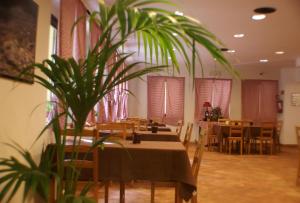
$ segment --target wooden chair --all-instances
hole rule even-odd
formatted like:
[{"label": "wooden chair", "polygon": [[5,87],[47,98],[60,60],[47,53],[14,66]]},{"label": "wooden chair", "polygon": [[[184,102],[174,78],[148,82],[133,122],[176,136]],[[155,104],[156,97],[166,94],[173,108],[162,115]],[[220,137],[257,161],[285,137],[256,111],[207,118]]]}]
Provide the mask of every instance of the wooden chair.
[{"label": "wooden chair", "polygon": [[207,147],[208,151],[211,151],[213,147],[216,147],[214,146],[219,145],[218,135],[217,137],[216,133],[215,135],[213,131],[213,126],[211,125],[214,125],[210,122],[208,122],[206,134],[207,138]]},{"label": "wooden chair", "polygon": [[270,146],[270,152],[271,156],[273,154],[274,140],[274,129],[275,125],[274,122],[263,122],[261,123],[260,136],[256,138],[258,139],[260,148],[260,153],[262,156],[263,152],[263,147],[264,143],[266,146],[269,142]]},{"label": "wooden chair", "polygon": [[[201,128],[199,128],[198,139],[198,140],[192,164],[192,172],[197,184],[197,180],[201,163],[202,159],[202,157],[204,150],[204,145],[205,135],[201,135]],[[197,193],[192,197],[191,202],[192,203],[197,203]]]},{"label": "wooden chair", "polygon": [[183,123],[183,122],[184,121],[180,120],[177,122],[177,126],[175,131],[178,135],[180,138],[182,129]]},{"label": "wooden chair", "polygon": [[251,152],[251,148],[252,144],[255,144],[255,139],[256,138],[252,137],[252,132],[250,127],[252,126],[254,122],[251,120],[242,120],[243,132],[244,133],[243,136],[244,147],[247,154],[250,154]]},{"label": "wooden chair", "polygon": [[[135,124],[132,122],[121,122],[119,123],[104,123],[98,124],[96,125],[97,129],[100,133],[109,131],[110,135],[112,139],[126,139],[126,137],[134,132],[135,128]],[[125,187],[125,183],[121,182],[120,183],[120,202],[124,202],[125,200],[125,193],[124,195]],[[104,183],[105,185],[105,203],[108,203],[109,189],[110,181],[108,181]]]},{"label": "wooden chair", "polygon": [[275,151],[279,152],[281,151],[280,142],[280,137],[283,124],[283,121],[282,120],[278,120],[276,124],[276,131],[274,137]]},{"label": "wooden chair", "polygon": [[229,137],[226,138],[227,141],[226,142],[228,146],[228,151],[230,155],[234,143],[238,144],[239,142],[240,146],[240,153],[242,156],[243,152],[243,128],[242,123],[239,123],[239,125],[231,125],[229,129]]},{"label": "wooden chair", "polygon": [[298,172],[297,174],[296,185],[299,186],[300,186],[300,126],[297,126],[295,127],[297,139],[298,144],[299,156]]},{"label": "wooden chair", "polygon": [[135,128],[135,129],[140,130],[141,124],[141,119],[136,117],[130,117],[121,122],[133,123]]},{"label": "wooden chair", "polygon": [[230,119],[228,118],[219,118],[218,121],[219,124],[225,124],[229,123]]},{"label": "wooden chair", "polygon": [[[197,143],[193,159],[192,164],[192,172],[193,176],[196,180],[197,183],[197,179],[201,163],[202,157],[204,150],[204,136],[206,135],[201,135],[201,128],[199,128],[198,140]],[[151,203],[154,203],[155,195],[155,188],[156,186],[165,187],[174,187],[175,189],[175,203],[181,202],[181,201],[179,197],[179,188],[180,190],[178,183],[172,182],[152,182],[151,185]],[[193,203],[197,203],[197,194],[196,194],[192,197],[191,202]],[[191,126],[193,127],[193,125],[191,122]]]},{"label": "wooden chair", "polygon": [[187,152],[188,150],[191,138],[193,127],[193,123],[188,123],[187,126],[185,136],[183,142],[184,147],[185,145]]},{"label": "wooden chair", "polygon": [[[91,145],[99,138],[99,134],[97,130],[95,129],[84,129],[81,136],[83,138],[80,140],[78,139],[80,138],[75,136],[74,129],[66,129],[68,130],[63,130],[61,131],[61,135],[63,135],[67,136],[70,143],[70,144],[66,145],[65,148],[65,153],[68,154],[72,153],[75,149],[79,154],[83,154],[77,159],[72,159],[66,158],[64,161],[64,167],[65,165],[67,172],[69,169],[74,170],[71,168],[85,169],[89,169],[93,171],[93,176],[92,178],[94,190],[94,197],[98,202],[98,190],[99,172],[98,165],[99,161],[98,152],[98,148],[91,149]],[[92,158],[90,159],[81,159],[85,157],[86,152],[90,152],[92,154]],[[76,137],[76,141],[75,147],[74,149],[73,142]],[[87,139],[86,141],[83,139]]]},{"label": "wooden chair", "polygon": [[117,138],[126,139],[127,136],[133,132],[134,132],[134,124],[129,122],[122,122],[118,123],[100,123],[96,124],[96,126],[97,130],[101,133],[102,132],[109,132],[111,138]]}]

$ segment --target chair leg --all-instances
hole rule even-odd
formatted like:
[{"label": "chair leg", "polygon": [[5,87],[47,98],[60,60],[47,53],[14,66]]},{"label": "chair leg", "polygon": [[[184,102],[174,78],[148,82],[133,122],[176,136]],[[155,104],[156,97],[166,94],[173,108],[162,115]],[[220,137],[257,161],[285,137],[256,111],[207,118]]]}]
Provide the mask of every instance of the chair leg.
[{"label": "chair leg", "polygon": [[240,154],[243,155],[243,141],[241,139],[240,144]]},{"label": "chair leg", "polygon": [[197,203],[197,194],[193,196],[191,200],[191,203]]},{"label": "chair leg", "polygon": [[232,144],[230,140],[229,141],[229,154],[231,154],[231,152]]},{"label": "chair leg", "polygon": [[260,140],[260,155],[264,154],[262,153],[263,149],[263,140]]},{"label": "chair leg", "polygon": [[55,203],[55,180],[56,179],[52,178],[50,183],[50,187],[49,200],[50,203]]},{"label": "chair leg", "polygon": [[154,203],[155,197],[155,183],[153,182],[151,182],[151,203]]},{"label": "chair leg", "polygon": [[296,183],[297,186],[300,186],[300,155],[299,153],[299,157],[298,170]]},{"label": "chair leg", "polygon": [[122,180],[120,183],[120,203],[125,203],[125,184]]},{"label": "chair leg", "polygon": [[270,143],[270,153],[272,156],[273,152],[273,140],[271,138]]},{"label": "chair leg", "polygon": [[109,189],[109,181],[105,182],[105,203],[108,203]]}]

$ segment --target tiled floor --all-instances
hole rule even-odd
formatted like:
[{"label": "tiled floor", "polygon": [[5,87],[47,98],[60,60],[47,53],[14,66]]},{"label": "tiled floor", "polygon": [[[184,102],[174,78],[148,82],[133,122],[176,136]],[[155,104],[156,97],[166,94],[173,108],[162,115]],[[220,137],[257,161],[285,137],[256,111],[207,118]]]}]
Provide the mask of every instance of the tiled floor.
[{"label": "tiled floor", "polygon": [[[298,164],[298,152],[296,148],[282,148],[282,153],[273,156],[267,155],[259,156],[261,155],[230,155],[213,152],[204,152],[203,159],[198,178],[198,185],[199,191],[198,198],[198,202],[209,203],[296,203],[300,203],[300,187],[296,187],[295,183]],[[139,203],[150,202],[150,188],[146,184],[143,189],[133,184],[126,187],[126,202],[131,203]],[[156,203],[170,203],[174,202],[174,189],[160,188],[156,190]],[[119,193],[117,184],[110,187],[110,202],[118,202]],[[193,147],[190,151],[191,158],[193,151]],[[101,197],[103,194],[103,189],[101,189]],[[103,200],[98,201],[103,203]]]}]

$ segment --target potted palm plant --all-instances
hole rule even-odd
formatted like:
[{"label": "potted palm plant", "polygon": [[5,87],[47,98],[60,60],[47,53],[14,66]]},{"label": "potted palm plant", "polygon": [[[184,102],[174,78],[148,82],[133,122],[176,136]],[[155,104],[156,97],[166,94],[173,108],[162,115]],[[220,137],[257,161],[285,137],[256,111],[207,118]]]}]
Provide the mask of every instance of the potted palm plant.
[{"label": "potted palm plant", "polygon": [[[67,125],[59,126],[59,117],[67,117],[73,121],[75,134],[80,138],[88,115],[95,105],[118,85],[150,73],[162,71],[170,66],[175,71],[179,71],[180,66],[176,55],[180,55],[189,73],[194,77],[196,60],[200,60],[197,46],[204,46],[214,58],[229,72],[234,73],[234,70],[222,54],[219,48],[219,42],[215,36],[201,25],[198,21],[187,16],[176,15],[170,11],[155,7],[154,4],[173,4],[167,0],[118,0],[111,5],[106,5],[103,1],[99,1],[99,11],[92,12],[89,18],[90,22],[97,23],[103,31],[97,43],[89,52],[85,58],[77,61],[73,58],[65,59],[53,54],[52,60],[47,59],[41,63],[32,64],[29,68],[39,69],[43,76],[32,74],[36,82],[43,86],[57,97],[59,101],[58,105],[61,109],[41,132],[37,139],[49,128],[53,129],[57,148],[57,161],[55,173],[51,169],[51,162],[53,154],[47,152],[39,164],[34,163],[29,152],[19,147],[14,146],[23,156],[26,161],[21,163],[13,157],[1,159],[0,184],[4,186],[0,191],[0,201],[6,198],[10,199],[20,188],[21,183],[25,183],[24,192],[24,201],[27,197],[28,191],[39,193],[46,203],[48,199],[50,179],[54,177],[57,181],[63,180],[65,176],[63,165],[65,138],[60,136],[60,128]],[[55,198],[57,202],[73,202],[77,201],[88,202],[92,201],[85,197],[86,192],[82,192],[79,196],[75,195],[78,173],[74,172],[68,180],[73,184],[57,185]],[[123,70],[119,67],[134,53],[124,53],[122,48],[128,39],[135,36],[139,49],[143,44],[145,55],[145,61],[129,63]],[[119,58],[111,64],[110,58],[119,51]],[[98,147],[104,140],[100,140],[91,147]],[[24,74],[31,74],[29,70]],[[108,65],[110,71],[106,72]],[[74,151],[74,157],[78,154]],[[150,60],[146,61],[149,55]]]}]

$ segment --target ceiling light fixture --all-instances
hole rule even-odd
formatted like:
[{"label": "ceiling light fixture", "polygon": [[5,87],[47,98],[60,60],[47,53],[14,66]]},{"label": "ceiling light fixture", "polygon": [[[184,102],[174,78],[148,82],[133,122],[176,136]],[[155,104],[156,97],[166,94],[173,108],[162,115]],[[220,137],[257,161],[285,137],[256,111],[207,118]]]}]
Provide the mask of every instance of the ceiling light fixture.
[{"label": "ceiling light fixture", "polygon": [[282,51],[276,51],[275,54],[280,55],[284,54],[286,52]]},{"label": "ceiling light fixture", "polygon": [[256,14],[252,16],[252,19],[257,21],[262,20],[266,18],[266,15],[264,14]]},{"label": "ceiling light fixture", "polygon": [[220,48],[220,51],[225,52],[226,52],[230,49],[226,48]]},{"label": "ceiling light fixture", "polygon": [[253,11],[256,13],[263,14],[267,14],[274,13],[277,9],[273,7],[260,7],[258,8],[257,8]]},{"label": "ceiling light fixture", "polygon": [[259,62],[264,63],[266,63],[270,60],[266,59],[260,59]]},{"label": "ceiling light fixture", "polygon": [[234,34],[234,37],[237,38],[243,38],[244,36],[244,34],[240,33],[238,34]]},{"label": "ceiling light fixture", "polygon": [[183,12],[177,11],[173,12],[176,14],[174,15],[183,16]]},{"label": "ceiling light fixture", "polygon": [[226,52],[231,53],[235,53],[236,51],[232,49],[233,50],[229,50]]}]

